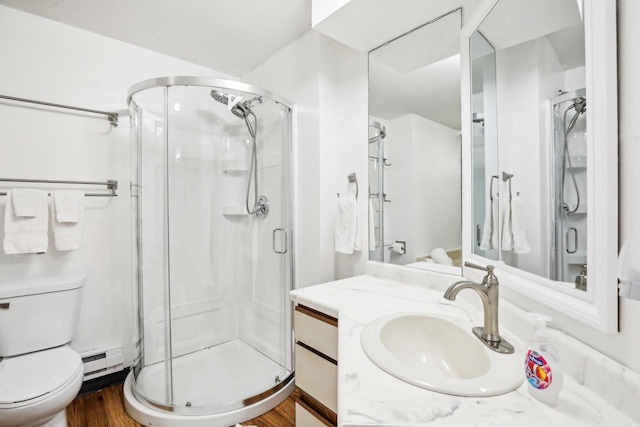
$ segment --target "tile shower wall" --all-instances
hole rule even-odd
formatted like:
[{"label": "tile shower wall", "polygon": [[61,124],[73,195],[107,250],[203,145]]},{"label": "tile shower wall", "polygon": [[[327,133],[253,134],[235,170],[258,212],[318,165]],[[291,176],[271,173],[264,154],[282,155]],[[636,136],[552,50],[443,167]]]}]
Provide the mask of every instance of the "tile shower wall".
[{"label": "tile shower wall", "polygon": [[[59,252],[53,247],[51,235],[48,253],[41,255],[9,256],[0,253],[0,287],[8,277],[35,277],[56,274],[85,273],[88,279],[84,291],[79,326],[72,347],[78,351],[124,347],[126,365],[132,361],[132,273],[131,222],[129,204],[129,179],[130,169],[129,124],[126,94],[130,86],[144,79],[168,75],[198,75],[226,78],[234,78],[213,70],[8,8],[0,6],[0,25],[3,35],[0,53],[0,94],[120,112],[120,125],[113,129],[103,117],[11,102],[0,102],[0,174],[4,177],[103,181],[107,179],[118,179],[120,188],[118,198],[87,198],[82,246],[78,251]],[[0,196],[0,225],[4,220],[4,198]]]}]

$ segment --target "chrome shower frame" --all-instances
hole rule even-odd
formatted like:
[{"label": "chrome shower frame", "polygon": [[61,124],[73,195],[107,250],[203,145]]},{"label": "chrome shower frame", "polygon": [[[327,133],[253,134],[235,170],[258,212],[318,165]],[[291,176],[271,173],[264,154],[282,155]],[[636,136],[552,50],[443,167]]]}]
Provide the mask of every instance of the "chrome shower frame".
[{"label": "chrome shower frame", "polygon": [[[384,169],[387,164],[384,155],[384,141],[386,137],[386,127],[380,123],[370,119],[368,124],[369,128],[375,128],[379,134],[369,139],[368,144],[378,144],[377,154],[378,154],[376,161],[378,166],[377,180],[378,182],[378,192],[377,196],[378,200],[378,226],[380,245],[380,259],[372,259],[372,255],[371,252],[377,252],[378,248],[377,246],[374,251],[369,251],[369,258],[367,259],[384,262],[384,205],[386,198],[384,190]],[[371,199],[372,195],[368,190],[368,198]]]}]

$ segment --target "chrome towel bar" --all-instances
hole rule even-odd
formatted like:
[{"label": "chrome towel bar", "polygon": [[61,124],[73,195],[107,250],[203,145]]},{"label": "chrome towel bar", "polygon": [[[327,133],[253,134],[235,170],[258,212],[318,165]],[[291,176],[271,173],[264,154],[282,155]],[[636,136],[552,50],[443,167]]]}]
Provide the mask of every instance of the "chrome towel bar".
[{"label": "chrome towel bar", "polygon": [[[90,197],[117,197],[118,181],[116,180],[109,180],[101,182],[89,181],[80,181],[58,180],[49,180],[27,179],[4,178],[0,178],[0,182],[9,182],[32,183],[40,183],[61,184],[84,185],[106,186],[109,191],[108,193],[85,193],[85,196]],[[7,192],[0,192],[0,196],[6,196]]]}]

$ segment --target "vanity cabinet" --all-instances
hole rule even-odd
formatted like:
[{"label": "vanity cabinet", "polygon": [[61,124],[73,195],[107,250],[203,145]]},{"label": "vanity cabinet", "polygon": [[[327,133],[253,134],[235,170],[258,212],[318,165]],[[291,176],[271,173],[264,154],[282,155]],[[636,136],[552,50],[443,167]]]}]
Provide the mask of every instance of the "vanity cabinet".
[{"label": "vanity cabinet", "polygon": [[320,427],[337,425],[337,371],[338,325],[337,319],[318,311],[302,305],[296,305],[294,312],[294,328],[296,343],[295,371],[296,375],[296,427]]}]

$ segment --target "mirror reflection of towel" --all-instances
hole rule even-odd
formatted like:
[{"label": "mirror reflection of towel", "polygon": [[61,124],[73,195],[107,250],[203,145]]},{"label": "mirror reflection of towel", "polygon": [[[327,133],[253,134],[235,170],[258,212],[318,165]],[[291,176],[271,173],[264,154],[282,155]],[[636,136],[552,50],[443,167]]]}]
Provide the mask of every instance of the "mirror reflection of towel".
[{"label": "mirror reflection of towel", "polygon": [[513,250],[513,242],[512,221],[513,217],[512,213],[512,209],[513,197],[511,202],[507,202],[504,208],[504,212],[502,220],[502,232],[501,249],[504,251],[509,251]]},{"label": "mirror reflection of towel", "polygon": [[521,196],[517,195],[512,199],[511,206],[513,241],[513,249],[516,254],[525,254],[530,252],[530,247],[527,240],[524,224],[524,213]]},{"label": "mirror reflection of towel", "polygon": [[498,249],[499,243],[499,223],[498,225],[499,217],[498,213],[499,203],[499,199],[495,195],[493,200],[489,200],[489,204],[487,206],[487,211],[485,215],[485,219],[480,247],[483,250]]},{"label": "mirror reflection of towel", "polygon": [[525,254],[530,252],[530,248],[526,236],[524,224],[524,213],[522,207],[522,200],[518,193],[516,196],[512,197],[511,202],[506,205],[504,215],[502,241],[502,251],[509,251],[513,250],[516,254]]}]

